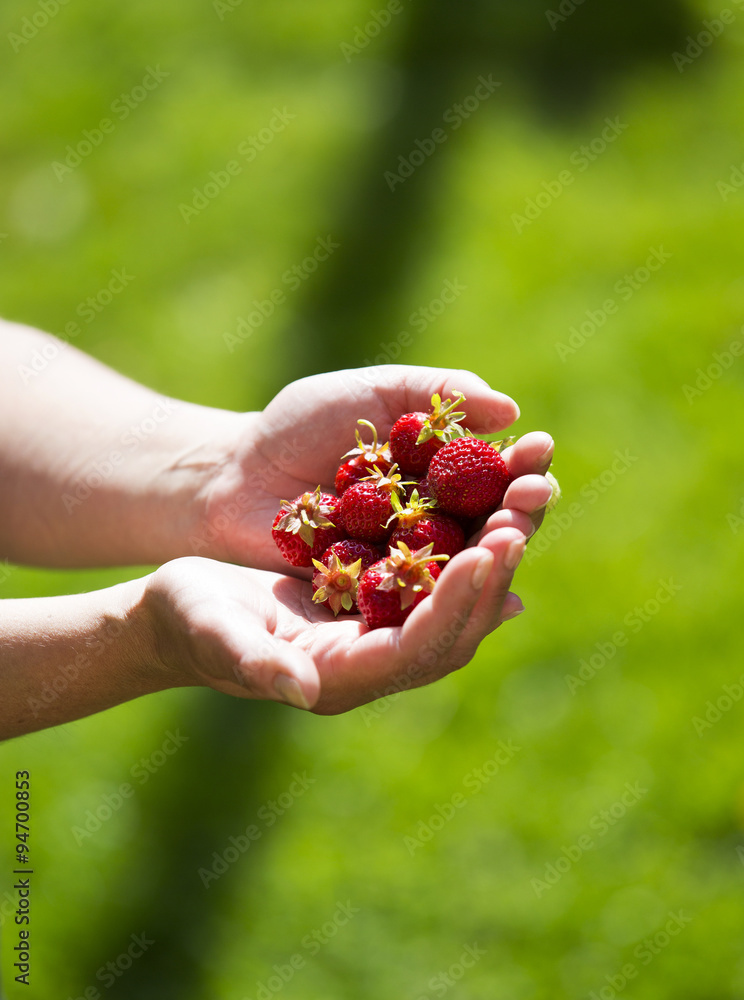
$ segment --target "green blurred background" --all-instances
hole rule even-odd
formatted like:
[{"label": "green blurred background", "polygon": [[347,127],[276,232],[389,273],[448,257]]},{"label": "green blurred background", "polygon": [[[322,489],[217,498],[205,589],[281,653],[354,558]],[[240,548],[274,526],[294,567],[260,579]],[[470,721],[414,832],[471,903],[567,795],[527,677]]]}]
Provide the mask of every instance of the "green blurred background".
[{"label": "green blurred background", "polygon": [[[0,747],[4,801],[17,768],[33,772],[33,987],[9,985],[14,927],[3,922],[3,965],[9,997],[204,998],[482,998],[744,998],[744,785],[741,743],[741,599],[743,358],[725,351],[744,343],[743,179],[744,8],[697,2],[555,4],[441,0],[371,6],[358,0],[127,3],[5,1],[0,16],[0,313],[59,334],[120,267],[134,280],[80,331],[76,345],[163,393],[221,407],[258,409],[294,376],[375,360],[470,368],[517,399],[523,414],[514,432],[545,428],[554,435],[564,502],[529,548],[515,585],[528,611],[484,643],[471,666],[441,683],[338,718],[318,718],[199,690],[166,693]],[[50,572],[4,567],[0,597],[33,596],[95,589],[142,571]],[[224,337],[278,287],[286,300],[231,352]],[[242,170],[187,223],[182,209],[234,158]],[[52,166],[108,117],[114,128],[59,180]],[[328,236],[340,246],[293,290],[283,276]],[[242,839],[252,823],[260,836],[207,888],[198,874]],[[3,893],[12,883],[10,808],[2,833]],[[155,942],[125,971],[133,934]],[[465,287],[443,310],[436,304],[446,280]],[[439,127],[446,136],[431,156],[413,155]],[[501,84],[475,107],[479,76]],[[152,91],[137,90],[151,69],[167,74]],[[262,147],[249,163],[237,150],[253,136]],[[391,190],[385,173],[411,172]],[[168,733],[188,739],[169,755]],[[277,108],[287,120],[271,132]]]}]

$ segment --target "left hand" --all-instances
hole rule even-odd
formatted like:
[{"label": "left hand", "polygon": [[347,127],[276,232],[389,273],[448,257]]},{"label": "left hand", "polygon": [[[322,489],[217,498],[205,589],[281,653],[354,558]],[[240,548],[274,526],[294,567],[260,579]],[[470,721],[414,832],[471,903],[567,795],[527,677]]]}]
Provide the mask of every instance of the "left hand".
[{"label": "left hand", "polygon": [[237,697],[278,700],[322,714],[339,714],[388,694],[431,683],[468,663],[485,637],[507,619],[522,611],[519,599],[508,590],[524,546],[524,534],[513,528],[498,528],[477,546],[467,548],[452,559],[430,597],[419,604],[401,627],[369,630],[358,615],[334,617],[328,609],[313,603],[310,583],[291,577],[200,558],[177,559],[163,565],[148,578],[141,604],[153,639],[155,676],[168,678],[168,686],[203,685]]}]

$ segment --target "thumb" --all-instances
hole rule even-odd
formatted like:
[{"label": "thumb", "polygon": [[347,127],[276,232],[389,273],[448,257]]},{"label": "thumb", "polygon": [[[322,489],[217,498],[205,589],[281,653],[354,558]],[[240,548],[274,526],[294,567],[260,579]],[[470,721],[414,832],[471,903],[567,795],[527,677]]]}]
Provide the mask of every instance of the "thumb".
[{"label": "thumb", "polygon": [[316,703],[320,695],[320,678],[313,659],[303,650],[262,630],[250,630],[242,644],[243,652],[234,667],[234,677],[240,689],[232,693],[245,697],[283,702],[297,708],[308,710]]}]

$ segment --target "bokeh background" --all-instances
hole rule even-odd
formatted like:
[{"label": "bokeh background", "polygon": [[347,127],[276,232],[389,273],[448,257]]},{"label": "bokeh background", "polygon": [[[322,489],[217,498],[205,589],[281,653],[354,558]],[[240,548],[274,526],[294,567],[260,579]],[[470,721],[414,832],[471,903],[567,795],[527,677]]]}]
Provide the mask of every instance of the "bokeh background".
[{"label": "bokeh background", "polygon": [[[485,642],[470,667],[438,684],[335,719],[190,690],[166,693],[0,747],[3,789],[2,892],[12,885],[10,806],[14,770],[33,772],[33,987],[12,984],[11,921],[4,918],[2,954],[7,996],[161,998],[459,998],[744,998],[744,777],[742,771],[741,541],[744,536],[742,456],[744,172],[744,7],[689,0],[563,3],[432,0],[371,5],[365,0],[96,2],[5,0],[0,18],[0,313],[59,334],[120,267],[133,279],[76,337],[77,346],[164,393],[219,407],[259,409],[294,376],[378,360],[470,368],[517,399],[523,415],[513,431],[550,430],[565,499],[530,547],[515,584],[528,610]],[[0,597],[32,596],[95,589],[142,571],[49,572],[4,566]],[[198,873],[228,852],[253,823],[261,835],[206,888]],[[225,340],[277,288],[286,299],[231,351]],[[114,126],[70,171],[54,167],[106,117]],[[233,159],[242,168],[214,198],[203,195],[205,185]],[[328,237],[339,247],[313,272],[301,263]],[[126,969],[133,934],[155,942]],[[446,135],[430,156],[418,154],[437,127]],[[169,732],[187,737],[175,754],[163,751]],[[450,305],[439,299],[446,281],[461,289]]]}]

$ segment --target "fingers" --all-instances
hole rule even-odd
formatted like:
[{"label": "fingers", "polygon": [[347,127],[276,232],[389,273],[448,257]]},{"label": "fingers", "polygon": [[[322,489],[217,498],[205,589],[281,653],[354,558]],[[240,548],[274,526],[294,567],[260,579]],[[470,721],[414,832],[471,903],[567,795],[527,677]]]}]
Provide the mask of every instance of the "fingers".
[{"label": "fingers", "polygon": [[535,527],[528,512],[510,508],[503,508],[490,515],[485,524],[468,542],[469,546],[477,545],[486,534],[499,528],[515,528],[528,538],[534,533]]},{"label": "fingers", "polygon": [[551,496],[551,487],[543,475],[527,474],[514,481],[509,487],[505,495],[502,508],[490,515],[482,529],[474,535],[469,544],[479,544],[488,533],[504,527],[513,527],[522,532],[527,539],[533,535],[544,514],[544,508]]},{"label": "fingers", "polygon": [[421,661],[434,668],[426,680],[441,676],[450,671],[440,668],[444,661],[439,652],[445,646],[444,634],[459,636],[465,628],[493,567],[493,555],[475,547],[463,551],[450,561],[445,571],[439,578],[432,595],[418,606],[403,625],[401,633],[400,652],[406,660]]},{"label": "fingers", "polygon": [[[504,498],[503,507],[515,508],[528,514],[532,523],[532,534],[542,523],[544,516],[544,509],[552,493],[552,488],[544,477],[552,461],[554,452],[554,442],[550,435],[544,432],[532,432],[523,436],[512,446],[504,450],[503,457],[515,481],[510,486]],[[493,526],[497,527],[500,522],[496,521]]]},{"label": "fingers", "polygon": [[[494,558],[494,568],[487,581],[482,594],[471,616],[471,627],[473,634],[482,636],[491,632],[504,620],[505,611],[504,607],[515,572],[524,554],[526,539],[523,533],[510,529],[500,529],[489,533],[479,542],[479,547],[491,552]],[[510,615],[516,607],[510,598],[510,605],[506,613]]]},{"label": "fingers", "polygon": [[301,709],[310,709],[318,700],[320,693],[320,678],[312,658],[303,650],[272,635],[260,628],[244,628],[231,634],[229,643],[233,669],[234,681],[227,681],[225,690],[229,693],[254,699],[279,701]]},{"label": "fingers", "polygon": [[510,592],[506,596],[501,612],[500,621],[502,623],[516,617],[524,612],[525,608],[521,600],[517,594]]},{"label": "fingers", "polygon": [[[436,679],[468,663],[481,641],[500,623],[513,575],[524,551],[525,538],[522,532],[512,527],[489,533],[477,547],[466,550],[454,558],[440,578],[431,598],[418,606],[402,628],[401,651],[418,660],[428,657],[430,669],[425,681]],[[513,614],[517,607],[511,598],[506,613]]]},{"label": "fingers", "polygon": [[508,488],[503,501],[503,508],[531,514],[545,506],[550,498],[552,489],[544,475],[527,474],[513,481]]},{"label": "fingers", "polygon": [[516,403],[508,396],[491,388],[484,380],[471,371],[392,365],[384,365],[379,367],[359,370],[358,375],[365,380],[374,379],[378,393],[389,410],[391,424],[401,415],[407,412],[430,409],[432,395],[437,392],[442,399],[455,398],[458,391],[466,397],[463,409],[467,414],[466,425],[476,433],[495,433],[514,423],[519,418],[519,409]]},{"label": "fingers", "polygon": [[520,416],[519,407],[511,397],[490,387],[486,382],[466,371],[456,371],[447,376],[446,383],[439,392],[443,399],[448,398],[455,399],[458,392],[466,396],[462,408],[467,414],[463,424],[475,433],[485,434],[498,432],[514,423]]},{"label": "fingers", "polygon": [[525,434],[514,444],[503,451],[502,456],[514,479],[531,473],[542,475],[548,470],[553,458],[554,444],[552,437],[545,432],[538,431]]},{"label": "fingers", "polygon": [[[394,692],[431,683],[469,662],[483,638],[502,622],[523,610],[520,599],[508,590],[516,567],[524,551],[525,537],[522,531],[510,526],[490,534],[484,544],[462,551],[447,564],[447,569],[439,578],[432,595],[417,606],[402,627],[368,631],[358,624],[336,622],[317,628],[312,642],[321,660],[322,694],[313,711],[320,714],[338,714]],[[347,635],[340,635],[340,625],[346,629]]]}]

